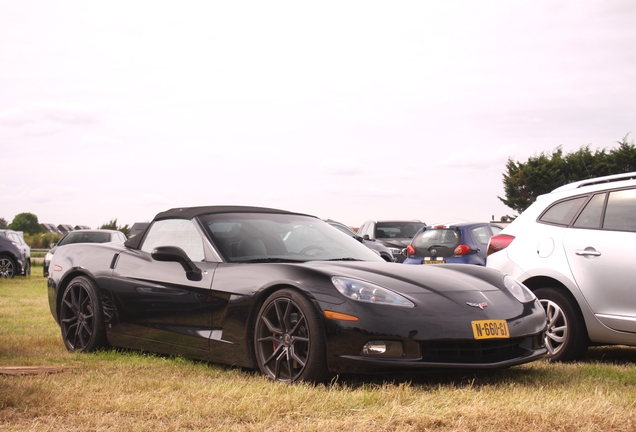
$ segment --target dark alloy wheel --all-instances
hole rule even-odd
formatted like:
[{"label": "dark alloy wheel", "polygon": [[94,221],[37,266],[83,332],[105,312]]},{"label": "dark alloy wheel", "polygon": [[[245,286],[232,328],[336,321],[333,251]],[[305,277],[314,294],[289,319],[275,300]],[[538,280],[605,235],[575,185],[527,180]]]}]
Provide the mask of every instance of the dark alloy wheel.
[{"label": "dark alloy wheel", "polygon": [[548,349],[548,360],[553,361],[568,361],[577,360],[583,357],[589,344],[584,321],[580,312],[573,304],[574,300],[571,300],[559,290],[554,288],[540,288],[534,292],[545,310],[548,323],[548,327],[544,337],[545,344]]},{"label": "dark alloy wheel", "polygon": [[255,328],[255,347],[257,362],[262,373],[274,380],[286,382],[306,381],[315,382],[323,382],[328,376],[326,360],[324,331],[315,308],[305,296],[293,289],[283,289],[271,295],[262,306],[258,315]]},{"label": "dark alloy wheel", "polygon": [[13,278],[15,274],[16,266],[15,262],[11,258],[7,257],[0,257],[0,278]]},{"label": "dark alloy wheel", "polygon": [[73,279],[64,292],[60,309],[60,322],[63,339],[68,351],[91,352],[106,346],[106,342],[103,309],[97,287],[93,281],[86,277],[81,276]]}]

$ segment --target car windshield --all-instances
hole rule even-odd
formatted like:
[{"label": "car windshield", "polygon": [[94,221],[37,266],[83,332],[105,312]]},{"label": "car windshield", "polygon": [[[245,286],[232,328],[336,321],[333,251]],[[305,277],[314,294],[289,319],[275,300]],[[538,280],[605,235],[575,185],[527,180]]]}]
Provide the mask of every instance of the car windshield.
[{"label": "car windshield", "polygon": [[378,222],[376,226],[376,238],[380,239],[383,238],[402,238],[411,239],[419,230],[425,226],[425,224],[420,222]]},{"label": "car windshield", "polygon": [[426,229],[420,233],[414,238],[412,243],[416,250],[427,250],[433,247],[439,248],[444,247],[452,249],[459,245],[461,238],[460,230],[450,229]]},{"label": "car windshield", "polygon": [[351,237],[355,237],[356,235],[356,233],[347,227],[338,223],[330,223],[328,224],[342,232]]},{"label": "car windshield", "polygon": [[110,242],[110,233],[106,232],[71,232],[61,239],[57,246],[78,243],[103,243]]},{"label": "car windshield", "polygon": [[343,260],[384,261],[378,255],[353,238],[343,233],[321,220],[308,216],[289,214],[263,213],[235,213],[231,214],[218,214],[199,217],[212,241],[228,262],[258,262],[277,261],[287,262],[322,260]]}]

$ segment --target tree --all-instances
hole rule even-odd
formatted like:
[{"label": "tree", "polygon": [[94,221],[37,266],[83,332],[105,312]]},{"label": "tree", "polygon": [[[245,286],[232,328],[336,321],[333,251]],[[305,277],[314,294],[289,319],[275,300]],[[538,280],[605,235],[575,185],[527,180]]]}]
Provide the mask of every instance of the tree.
[{"label": "tree", "polygon": [[558,187],[571,182],[607,175],[636,171],[636,147],[633,141],[627,143],[627,134],[622,140],[618,142],[619,146],[607,152],[605,149],[592,152],[589,145],[583,146],[577,151],[564,155],[561,146],[554,150],[552,154],[542,153],[537,156],[530,157],[526,162],[518,162],[509,158],[506,164],[506,171],[503,175],[505,198],[497,197],[507,206],[520,213],[530,206],[538,196],[549,192]]},{"label": "tree", "polygon": [[127,224],[123,226],[117,226],[117,218],[113,219],[108,223],[101,226],[100,229],[105,229],[118,230],[125,234],[128,237],[130,234],[130,228]]},{"label": "tree", "polygon": [[6,229],[8,228],[8,224],[6,220],[4,218],[0,218],[0,229]]},{"label": "tree", "polygon": [[9,225],[9,229],[17,231],[22,231],[31,235],[43,232],[42,226],[39,224],[38,219],[36,215],[31,213],[25,212],[26,213],[21,213],[15,216],[13,220]]}]

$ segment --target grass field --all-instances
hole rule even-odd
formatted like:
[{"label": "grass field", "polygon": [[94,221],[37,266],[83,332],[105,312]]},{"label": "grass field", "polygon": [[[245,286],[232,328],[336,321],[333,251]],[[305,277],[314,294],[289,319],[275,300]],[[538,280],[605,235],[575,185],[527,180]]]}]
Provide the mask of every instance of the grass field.
[{"label": "grass field", "polygon": [[628,347],[591,348],[584,362],[569,364],[552,364],[542,361],[501,371],[482,373],[463,372],[449,373],[430,372],[419,375],[380,376],[339,376],[330,386],[286,385],[269,381],[254,372],[191,360],[111,350],[95,354],[70,354],[65,349],[57,327],[50,314],[46,297],[46,283],[39,268],[35,268],[31,277],[0,281],[0,367],[31,366],[57,367],[57,372],[28,375],[0,375],[0,431],[173,431],[177,430],[244,431],[538,431],[632,431],[636,429],[636,349]]}]

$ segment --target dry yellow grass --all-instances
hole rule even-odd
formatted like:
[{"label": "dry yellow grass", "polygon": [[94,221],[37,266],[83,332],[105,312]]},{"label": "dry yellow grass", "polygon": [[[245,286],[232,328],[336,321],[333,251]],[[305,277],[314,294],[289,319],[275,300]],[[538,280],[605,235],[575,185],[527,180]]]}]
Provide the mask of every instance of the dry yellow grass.
[{"label": "dry yellow grass", "polygon": [[636,427],[636,348],[592,348],[586,361],[573,364],[550,364],[543,362],[487,373],[434,372],[418,375],[385,376],[340,376],[329,386],[285,385],[268,381],[257,373],[201,362],[113,350],[91,355],[67,353],[48,310],[44,278],[33,276],[27,279],[0,280],[0,366],[53,366],[65,368],[61,373],[32,375],[0,375],[0,429],[11,431],[173,431],[177,430],[244,431],[356,431],[363,430],[386,431],[633,431]]}]

